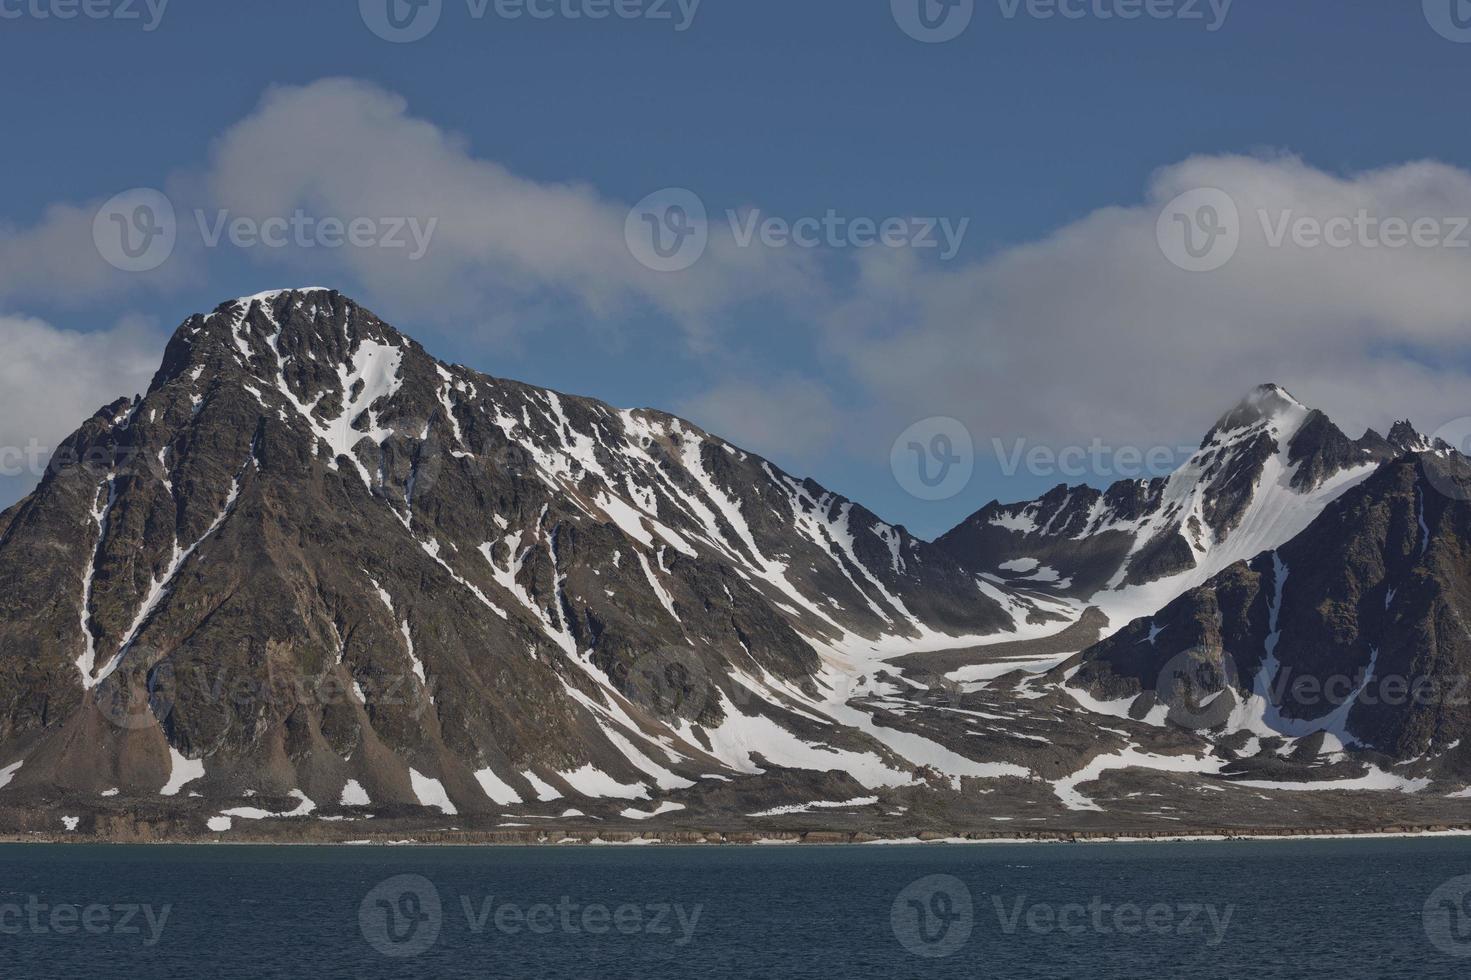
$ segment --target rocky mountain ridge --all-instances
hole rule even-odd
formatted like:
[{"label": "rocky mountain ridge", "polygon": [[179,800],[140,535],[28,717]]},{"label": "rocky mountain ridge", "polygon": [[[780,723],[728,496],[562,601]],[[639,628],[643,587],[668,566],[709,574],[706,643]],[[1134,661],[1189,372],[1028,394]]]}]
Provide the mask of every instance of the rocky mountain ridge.
[{"label": "rocky mountain ridge", "polygon": [[[70,439],[38,490],[10,512],[0,551],[9,674],[0,734],[10,744],[32,745],[13,784],[78,792],[190,790],[209,796],[253,792],[472,812],[510,802],[594,793],[640,798],[721,769],[756,772],[745,729],[757,728],[761,753],[803,760],[816,744],[871,769],[873,781],[908,781],[917,766],[868,734],[792,706],[797,699],[819,702],[846,681],[823,676],[893,643],[965,642],[1061,619],[1062,611],[972,577],[943,552],[846,500],[660,412],[626,411],[446,365],[339,293],[316,289],[249,296],[187,321],[174,336],[147,396],[105,408]],[[343,694],[321,703],[324,684]]]},{"label": "rocky mountain ridge", "polygon": [[[1402,425],[1355,441],[1276,386],[1263,386],[1225,417],[1172,477],[1099,491],[1064,487],[1033,503],[991,506],[933,544],[845,499],[664,412],[622,409],[438,362],[414,341],[338,292],[310,288],[246,296],[184,322],[145,395],[107,405],[66,441],[36,492],[0,516],[0,812],[105,829],[140,820],[181,833],[321,834],[516,832],[532,823],[596,832],[634,826],[730,831],[833,827],[889,835],[936,826],[1064,832],[1130,828],[1341,826],[1345,794],[1381,822],[1454,823],[1471,760],[1460,752],[1466,711],[1453,703],[1368,705],[1361,696],[1391,672],[1451,685],[1471,664],[1454,627],[1465,613],[1463,457]],[[1360,681],[1326,705],[1283,702],[1281,676],[1325,683],[1353,670]],[[1300,783],[1326,790],[1304,805]]]},{"label": "rocky mountain ridge", "polygon": [[1397,423],[1387,439],[1372,430],[1352,441],[1324,414],[1301,404],[1279,385],[1262,385],[1219,419],[1193,455],[1167,478],[1119,481],[1106,490],[1061,485],[1037,500],[1006,505],[994,501],[936,541],[969,568],[1001,584],[1024,583],[1102,607],[1119,623],[1148,612],[1226,567],[1290,540],[1332,501],[1390,460],[1434,448],[1407,422]]}]

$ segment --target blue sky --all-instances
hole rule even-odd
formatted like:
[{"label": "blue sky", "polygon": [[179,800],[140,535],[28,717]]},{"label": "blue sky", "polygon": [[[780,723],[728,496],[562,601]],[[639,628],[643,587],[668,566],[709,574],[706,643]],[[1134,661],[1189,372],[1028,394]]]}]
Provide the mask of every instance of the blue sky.
[{"label": "blue sky", "polygon": [[[170,1],[153,31],[138,20],[38,17],[54,0],[0,0],[0,121],[7,136],[0,244],[0,327],[25,353],[4,370],[14,416],[0,442],[22,446],[126,388],[124,364],[161,355],[163,333],[192,312],[265,288],[324,283],[354,295],[447,360],[619,404],[673,409],[928,536],[994,498],[1025,499],[1064,478],[1043,466],[1007,475],[996,445],[1154,447],[1195,442],[1232,399],[1260,381],[1280,381],[1354,428],[1411,413],[1426,431],[1466,413],[1465,316],[1456,313],[1468,258],[1454,251],[1396,256],[1414,267],[1380,265],[1367,254],[1246,254],[1220,276],[1191,276],[1128,244],[1174,190],[1213,185],[1336,214],[1349,201],[1413,216],[1471,214],[1471,140],[1457,96],[1471,88],[1471,46],[1439,35],[1419,2],[1236,0],[1215,31],[1203,19],[1038,18],[981,0],[965,33],[948,43],[920,44],[900,30],[888,0],[703,0],[686,31],[661,20],[473,19],[464,0],[447,0],[435,31],[417,43],[389,44],[366,28],[356,0]],[[77,273],[87,248],[57,206],[87,215],[114,193],[159,187],[187,213],[193,205],[355,217],[350,202],[442,220],[428,266],[255,248],[184,249],[155,274]],[[727,209],[759,208],[762,216],[918,217],[968,222],[960,252],[946,263],[929,250],[762,247],[759,257],[725,250],[655,282],[589,240],[644,196],[670,186],[695,191],[721,234]],[[907,426],[931,416],[961,419],[976,445],[975,475],[943,501],[918,500],[895,480],[889,450]],[[486,193],[471,216],[431,192],[461,179]],[[1446,302],[1377,304],[1379,276]],[[363,151],[331,160],[312,133],[361,140]],[[1129,466],[1089,464],[1068,481],[1104,484]],[[373,158],[376,132],[393,163],[360,180],[356,162]],[[81,403],[39,378],[63,362]],[[0,481],[0,500],[24,493],[25,475]],[[476,243],[474,221],[497,229],[494,248]],[[565,267],[542,276],[547,254],[570,254]]]}]

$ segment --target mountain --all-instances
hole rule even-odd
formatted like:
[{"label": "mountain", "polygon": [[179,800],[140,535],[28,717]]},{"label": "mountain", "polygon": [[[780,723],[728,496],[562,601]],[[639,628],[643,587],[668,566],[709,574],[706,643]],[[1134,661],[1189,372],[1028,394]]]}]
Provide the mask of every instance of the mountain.
[{"label": "mountain", "polygon": [[1088,650],[1061,671],[1066,683],[1095,703],[1112,705],[1132,719],[1197,730],[1225,750],[1232,763],[1227,772],[1270,780],[1299,763],[1293,778],[1312,781],[1352,778],[1358,772],[1346,749],[1382,766],[1365,775],[1386,788],[1429,785],[1429,780],[1471,772],[1471,634],[1467,625],[1471,610],[1471,460],[1442,451],[1389,462],[1324,510],[1304,532],[1278,548],[1236,565]]},{"label": "mountain", "polygon": [[[113,839],[398,840],[718,839],[832,830],[836,838],[1170,832],[1186,826],[1227,831],[1454,823],[1470,767],[1460,754],[1464,707],[1364,703],[1350,691],[1329,710],[1259,705],[1257,679],[1397,670],[1451,682],[1464,667],[1465,460],[1404,426],[1354,441],[1276,386],[1260,388],[1222,419],[1186,466],[1167,479],[1098,491],[1063,488],[1032,504],[992,505],[934,544],[667,413],[614,407],[446,364],[351,299],[326,288],[245,296],[182,323],[145,395],[108,404],[64,442],[35,492],[0,516],[0,833]],[[1299,783],[1329,790],[1304,805]]]},{"label": "mountain", "polygon": [[1053,592],[1101,607],[1117,625],[1151,611],[1235,563],[1290,541],[1334,500],[1370,476],[1383,463],[1429,447],[1408,422],[1398,424],[1387,439],[1371,431],[1352,441],[1324,414],[1301,404],[1279,385],[1263,385],[1219,419],[1195,453],[1172,475],[1147,481],[1121,481],[1103,491],[1090,487],[1060,486],[1034,501],[1006,505],[994,501],[935,542],[959,562],[994,582]]},{"label": "mountain", "polygon": [[[36,492],[6,513],[1,549],[0,759],[23,756],[14,791],[191,795],[214,799],[300,794],[318,805],[437,806],[446,812],[491,812],[510,803],[579,796],[640,798],[690,786],[707,773],[759,773],[758,759],[789,766],[832,759],[865,768],[869,784],[905,783],[934,753],[908,759],[855,723],[812,710],[832,698],[841,706],[883,648],[966,644],[1059,621],[1066,610],[973,577],[943,551],[842,498],[665,413],[623,410],[447,365],[342,294],[301,289],[237,299],[180,326],[145,397],[106,406],[67,441]],[[956,757],[957,774],[983,771],[980,764]]]},{"label": "mountain", "polygon": [[[1094,774],[1122,769],[1181,771],[1214,777],[1221,789],[1415,794],[1463,783],[1471,773],[1471,582],[1466,558],[1471,536],[1471,461],[1441,441],[1432,443],[1403,421],[1385,438],[1373,432],[1351,442],[1322,413],[1305,408],[1278,386],[1264,386],[1223,417],[1187,464],[1165,481],[1117,485],[1106,492],[1062,488],[1029,505],[990,505],[939,542],[974,568],[1013,569],[992,580],[1073,595],[1107,618],[1097,642],[1061,644],[1026,663],[1032,676],[994,679],[986,688],[1092,717],[1103,735],[1084,769]],[[950,676],[995,677],[987,668],[968,668]],[[1159,564],[1163,541],[1177,560]],[[1074,804],[1092,810],[1097,802],[1079,795]],[[1038,566],[1064,572],[1037,575]]]}]

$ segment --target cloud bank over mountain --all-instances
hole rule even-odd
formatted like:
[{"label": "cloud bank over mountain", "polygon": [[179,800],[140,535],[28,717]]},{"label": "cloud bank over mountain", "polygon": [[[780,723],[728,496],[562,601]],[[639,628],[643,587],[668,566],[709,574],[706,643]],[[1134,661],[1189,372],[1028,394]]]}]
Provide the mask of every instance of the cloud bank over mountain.
[{"label": "cloud bank over mountain", "polygon": [[[23,313],[126,302],[157,315],[186,279],[207,276],[218,255],[203,246],[197,223],[291,215],[417,219],[433,233],[424,250],[303,245],[251,249],[263,286],[292,285],[309,279],[358,291],[385,309],[410,309],[425,326],[481,337],[485,344],[558,344],[560,324],[585,323],[691,353],[692,374],[668,382],[688,394],[665,399],[702,423],[778,456],[829,453],[885,465],[893,438],[920,417],[952,416],[966,423],[985,453],[994,439],[1060,446],[1099,437],[1115,445],[1172,445],[1209,423],[1199,412],[1261,381],[1282,382],[1354,430],[1409,412],[1426,432],[1467,413],[1471,233],[1457,221],[1471,215],[1471,173],[1446,165],[1421,161],[1357,174],[1330,174],[1293,155],[1199,156],[1166,166],[1147,178],[1140,200],[1103,206],[1039,239],[940,262],[933,253],[882,247],[829,251],[739,243],[723,216],[752,202],[709,200],[710,247],[686,272],[657,273],[635,262],[624,238],[630,203],[583,183],[538,181],[512,171],[483,148],[414,113],[404,98],[366,81],[328,79],[268,90],[254,110],[221,132],[201,169],[157,176],[177,208],[181,240],[173,258],[158,271],[130,277],[101,263],[93,242],[90,203],[58,203],[30,225],[0,228],[0,297],[5,341],[20,352],[10,371],[23,374],[45,329]],[[137,348],[119,356],[117,336],[83,345],[57,334],[45,343],[68,351],[78,382],[70,391],[40,385],[13,423],[12,443],[45,433],[48,416],[75,417],[78,392],[94,391],[98,403],[136,388]],[[1160,243],[1161,213],[1180,195],[1204,187],[1227,194],[1239,214],[1239,243],[1232,259],[1214,272],[1188,272],[1171,263]],[[754,324],[796,322],[788,348],[743,349]],[[1436,243],[1386,244],[1385,222],[1435,222]],[[1301,220],[1331,230],[1355,221],[1347,246],[1301,241]],[[861,434],[833,438],[845,426]]]}]

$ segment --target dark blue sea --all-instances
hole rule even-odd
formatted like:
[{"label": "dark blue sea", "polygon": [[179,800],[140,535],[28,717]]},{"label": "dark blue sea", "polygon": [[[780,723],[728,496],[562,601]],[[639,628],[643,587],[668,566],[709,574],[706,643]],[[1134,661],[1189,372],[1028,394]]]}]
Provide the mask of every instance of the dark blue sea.
[{"label": "dark blue sea", "polygon": [[1219,843],[882,847],[543,848],[0,846],[0,976],[7,979],[100,977],[271,980],[275,978],[475,978],[856,980],[907,978],[1279,978],[1353,980],[1465,978],[1471,969],[1471,839]]}]

